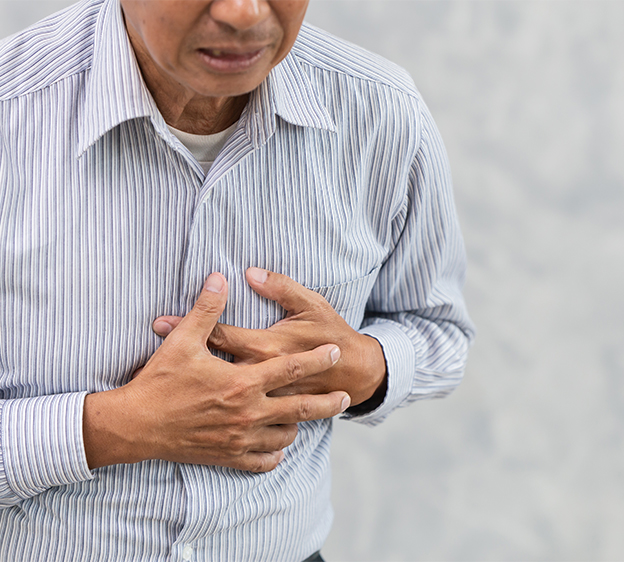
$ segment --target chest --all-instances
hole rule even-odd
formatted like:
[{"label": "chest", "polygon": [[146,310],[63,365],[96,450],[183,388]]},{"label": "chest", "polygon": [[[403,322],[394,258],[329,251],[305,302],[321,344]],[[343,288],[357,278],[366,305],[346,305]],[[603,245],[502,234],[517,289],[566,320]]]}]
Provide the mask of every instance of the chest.
[{"label": "chest", "polygon": [[204,181],[181,155],[165,148],[161,140],[142,131],[140,123],[129,123],[112,132],[78,162],[60,153],[34,155],[37,164],[8,176],[0,207],[0,305],[0,364],[4,397],[41,392],[42,380],[46,391],[101,390],[122,384],[155,350],[161,341],[151,332],[152,319],[163,314],[184,314],[193,304],[206,276],[217,270],[226,276],[229,284],[229,301],[221,321],[246,327],[265,328],[282,318],[284,313],[278,305],[255,294],[244,281],[247,267],[256,266],[283,273],[321,294],[356,328],[362,320],[368,295],[387,252],[388,224],[376,216],[379,201],[374,201],[357,165],[346,166],[331,143],[304,136],[254,150],[248,150],[223,163],[219,175]]}]

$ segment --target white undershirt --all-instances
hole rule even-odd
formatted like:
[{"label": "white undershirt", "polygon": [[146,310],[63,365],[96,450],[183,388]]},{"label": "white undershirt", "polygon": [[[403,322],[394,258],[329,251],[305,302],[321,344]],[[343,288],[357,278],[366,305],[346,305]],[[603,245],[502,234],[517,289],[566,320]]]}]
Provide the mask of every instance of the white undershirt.
[{"label": "white undershirt", "polygon": [[237,123],[235,123],[223,131],[214,134],[206,135],[200,135],[188,133],[174,128],[168,125],[169,130],[185,145],[199,163],[206,174],[207,174],[211,166],[214,162],[218,154],[236,128]]}]

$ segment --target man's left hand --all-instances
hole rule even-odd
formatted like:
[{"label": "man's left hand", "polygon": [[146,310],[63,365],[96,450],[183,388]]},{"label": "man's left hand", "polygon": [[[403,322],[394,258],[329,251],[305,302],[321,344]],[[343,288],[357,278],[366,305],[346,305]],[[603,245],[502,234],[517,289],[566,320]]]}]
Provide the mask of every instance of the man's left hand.
[{"label": "man's left hand", "polygon": [[[346,391],[351,397],[353,406],[371,400],[371,409],[383,401],[386,389],[386,366],[382,348],[376,339],[359,333],[350,327],[322,296],[306,288],[284,275],[256,268],[249,268],[246,273],[247,282],[260,295],[276,302],[287,311],[287,317],[266,329],[248,329],[217,323],[208,340],[209,347],[231,354],[235,357],[235,362],[256,363],[275,357],[311,350],[323,344],[332,343],[339,346],[341,353],[339,361],[327,371],[307,377],[280,389],[273,391],[272,395],[301,394],[322,394],[337,390]],[[166,337],[182,320],[178,316],[161,316],[154,321],[153,328],[157,334]]]}]

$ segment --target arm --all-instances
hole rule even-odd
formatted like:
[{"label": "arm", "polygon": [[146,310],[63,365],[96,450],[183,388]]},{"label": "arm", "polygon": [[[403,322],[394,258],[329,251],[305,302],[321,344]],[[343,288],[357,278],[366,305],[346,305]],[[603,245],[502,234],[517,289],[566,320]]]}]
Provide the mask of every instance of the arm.
[{"label": "arm", "polygon": [[[89,480],[92,476],[86,460],[82,443],[82,416],[85,392],[15,398],[11,398],[11,390],[3,387],[0,390],[0,509],[10,507],[51,487]],[[14,202],[5,198],[7,181],[11,174],[9,157],[6,148],[4,131],[0,131],[0,183],[3,187],[0,197],[0,209],[9,213]],[[15,291],[3,284],[0,304],[3,308],[12,306],[10,299],[15,297]],[[0,327],[4,342],[12,340],[6,337],[11,325],[4,320]],[[22,390],[34,393],[32,382],[24,381]],[[2,362],[1,380],[5,381],[7,365]]]},{"label": "arm", "polygon": [[295,440],[298,422],[332,417],[347,408],[350,398],[343,392],[333,392],[317,396],[272,396],[270,392],[303,377],[327,370],[339,359],[340,351],[335,345],[324,345],[309,351],[270,359],[250,365],[229,363],[211,355],[205,344],[224,308],[227,296],[227,285],[222,275],[212,274],[191,312],[183,319],[175,333],[160,347],[137,376],[128,384],[116,389],[88,396],[84,406],[85,450],[91,467],[153,459],[195,464],[216,465],[254,472],[264,472],[274,469],[284,456],[280,451]]},{"label": "arm", "polygon": [[282,449],[291,444],[297,435],[297,422],[331,417],[345,410],[351,399],[343,392],[333,392],[318,396],[270,396],[272,391],[307,376],[329,369],[339,359],[340,351],[335,345],[322,346],[310,351],[272,359],[252,365],[233,365],[212,356],[206,346],[206,341],[225,305],[228,285],[220,274],[212,274],[194,308],[185,318],[172,338],[168,338],[131,382],[114,390],[87,395],[83,393],[3,401],[2,406],[0,455],[0,507],[7,507],[43,492],[50,487],[87,480],[93,477],[90,469],[112,464],[137,462],[149,459],[222,466],[257,472],[271,471],[283,458]]},{"label": "arm", "polygon": [[383,420],[396,407],[419,399],[445,396],[461,382],[469,348],[474,336],[474,328],[467,314],[462,294],[466,264],[464,248],[454,205],[450,172],[445,149],[432,117],[425,108],[421,113],[422,123],[419,150],[411,167],[407,195],[402,211],[392,222],[394,249],[381,269],[368,301],[367,313],[360,331],[377,339],[383,348],[388,370],[388,390],[383,404],[372,413],[353,408],[349,413],[362,413],[354,420],[373,425]]},{"label": "arm", "polygon": [[[247,271],[247,281],[257,293],[280,304],[287,312],[286,318],[264,330],[251,330],[219,324],[210,336],[209,346],[233,354],[238,362],[251,363],[331,342],[339,345],[342,353],[340,361],[328,371],[303,379],[275,393],[313,393],[339,389],[347,391],[354,400],[345,417],[372,425],[380,422],[396,407],[421,398],[444,396],[460,382],[473,332],[461,294],[465,270],[465,255],[454,206],[449,168],[444,148],[432,118],[425,109],[421,113],[421,132],[418,150],[410,167],[405,195],[396,216],[391,217],[391,245],[368,300],[365,319],[358,331],[352,330],[321,296],[306,289],[283,275],[252,268]],[[181,320],[176,317],[161,317],[154,322],[154,330],[165,337]]]}]

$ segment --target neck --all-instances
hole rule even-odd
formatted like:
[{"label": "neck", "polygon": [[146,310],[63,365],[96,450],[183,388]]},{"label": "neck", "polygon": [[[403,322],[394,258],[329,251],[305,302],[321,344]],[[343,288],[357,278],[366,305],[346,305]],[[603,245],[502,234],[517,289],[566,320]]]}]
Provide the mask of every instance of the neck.
[{"label": "neck", "polygon": [[230,97],[214,97],[202,96],[188,89],[163,72],[155,65],[150,56],[142,47],[142,43],[133,37],[133,33],[128,32],[144,80],[167,124],[179,130],[190,133],[204,135],[217,133],[226,129],[238,120],[249,98],[249,94]]},{"label": "neck", "polygon": [[194,134],[204,135],[217,133],[226,129],[238,120],[248,100],[248,93],[242,96],[227,98],[193,98],[182,104],[171,103],[170,99],[161,99],[165,96],[158,96],[159,89],[155,93],[150,89],[158,107],[162,114],[167,124],[179,130]]}]

